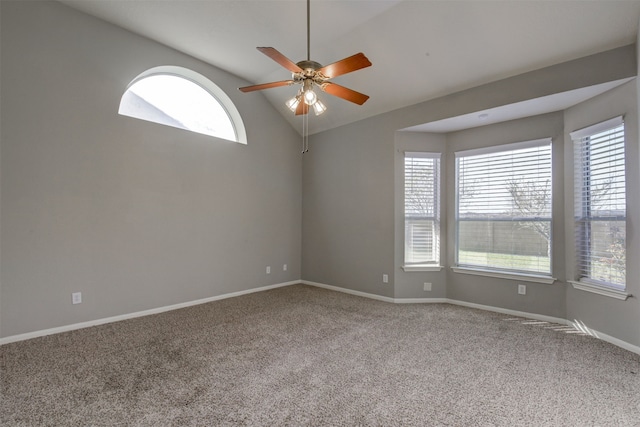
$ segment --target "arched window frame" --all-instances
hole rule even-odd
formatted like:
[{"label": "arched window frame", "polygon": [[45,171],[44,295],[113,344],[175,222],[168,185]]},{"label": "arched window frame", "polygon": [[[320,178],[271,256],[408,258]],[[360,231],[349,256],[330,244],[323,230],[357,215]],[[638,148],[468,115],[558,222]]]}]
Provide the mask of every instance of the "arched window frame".
[{"label": "arched window frame", "polygon": [[125,95],[133,85],[146,78],[159,75],[170,75],[190,81],[201,87],[213,97],[216,102],[221,106],[226,113],[233,127],[236,138],[234,142],[247,145],[247,138],[244,124],[239,112],[230,98],[220,87],[204,76],[192,70],[183,67],[175,66],[159,66],[147,70],[140,74],[130,82],[122,96],[119,108],[119,113],[122,109],[122,103]]}]

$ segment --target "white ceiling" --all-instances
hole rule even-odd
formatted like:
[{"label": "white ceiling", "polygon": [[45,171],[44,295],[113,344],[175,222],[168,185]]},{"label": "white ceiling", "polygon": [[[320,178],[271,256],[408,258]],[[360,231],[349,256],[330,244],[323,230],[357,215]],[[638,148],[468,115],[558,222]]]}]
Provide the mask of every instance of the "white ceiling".
[{"label": "white ceiling", "polygon": [[[635,42],[640,14],[640,0],[603,0],[581,1],[553,0],[451,0],[447,1],[413,0],[311,0],[311,59],[325,65],[359,52],[364,52],[374,66],[334,79],[336,83],[366,94],[371,97],[362,107],[325,94],[320,95],[329,110],[321,116],[309,118],[311,134],[365,118],[500,79]],[[186,53],[246,79],[249,84],[289,79],[290,73],[256,50],[257,45],[274,47],[295,62],[306,59],[306,1],[300,0],[59,0],[70,6]],[[297,130],[301,127],[300,117],[293,116],[283,103],[297,91],[292,87],[280,87],[242,96],[265,96]],[[536,112],[556,111],[552,102],[547,109],[543,98],[532,102]],[[463,120],[454,127],[450,122],[445,129],[450,130],[473,122]],[[527,104],[518,106],[520,110],[527,110]],[[584,98],[586,91],[575,98]]]},{"label": "white ceiling", "polygon": [[627,78],[614,81],[528,100],[449,118],[413,126],[404,129],[400,131],[422,132],[445,133],[513,120],[536,115],[563,110],[614,88],[631,80],[633,78]]}]

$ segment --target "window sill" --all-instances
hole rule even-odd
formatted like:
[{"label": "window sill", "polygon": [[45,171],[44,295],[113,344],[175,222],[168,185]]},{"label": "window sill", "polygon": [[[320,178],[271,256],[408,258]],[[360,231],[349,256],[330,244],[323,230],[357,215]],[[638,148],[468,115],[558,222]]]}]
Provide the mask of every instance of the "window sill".
[{"label": "window sill", "polygon": [[576,289],[593,293],[600,295],[618,299],[623,301],[632,296],[632,295],[627,292],[605,287],[587,283],[574,281],[569,281],[575,290]]},{"label": "window sill", "polygon": [[503,272],[473,268],[463,267],[452,267],[452,270],[457,273],[474,275],[515,280],[548,284],[552,284],[556,279],[552,277],[532,274],[518,273]]},{"label": "window sill", "polygon": [[444,268],[443,267],[439,265],[413,265],[409,266],[405,265],[401,268],[406,272],[421,272],[440,271]]}]

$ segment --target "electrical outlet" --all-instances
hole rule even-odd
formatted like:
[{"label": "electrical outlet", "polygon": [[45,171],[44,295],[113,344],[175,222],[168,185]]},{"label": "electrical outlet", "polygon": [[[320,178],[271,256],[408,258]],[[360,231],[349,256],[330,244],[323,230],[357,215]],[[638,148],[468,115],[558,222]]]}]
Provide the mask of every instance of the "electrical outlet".
[{"label": "electrical outlet", "polygon": [[388,283],[389,281],[388,274],[383,274],[382,279],[383,283]]},{"label": "electrical outlet", "polygon": [[526,285],[520,284],[518,286],[518,294],[523,295],[527,294],[526,293]]},{"label": "electrical outlet", "polygon": [[272,267],[268,266],[266,268],[266,274],[270,274],[271,272],[271,268]]},{"label": "electrical outlet", "polygon": [[288,267],[287,264],[283,264],[283,271],[287,271]]},{"label": "electrical outlet", "polygon": [[81,292],[75,292],[73,293],[72,294],[72,304],[78,304],[82,303],[82,296]]},{"label": "electrical outlet", "polygon": [[424,288],[423,286],[424,291],[431,291],[432,289],[432,283],[424,282]]}]

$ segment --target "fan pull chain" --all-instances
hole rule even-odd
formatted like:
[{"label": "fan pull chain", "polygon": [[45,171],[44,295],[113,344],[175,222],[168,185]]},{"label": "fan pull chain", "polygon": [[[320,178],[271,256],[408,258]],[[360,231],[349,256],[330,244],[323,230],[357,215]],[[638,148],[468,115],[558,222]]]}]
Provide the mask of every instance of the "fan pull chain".
[{"label": "fan pull chain", "polygon": [[301,153],[303,154],[309,151],[308,140],[308,134],[309,130],[308,123],[309,117],[308,119],[308,114],[304,114],[302,118],[303,127],[302,130],[302,151]]},{"label": "fan pull chain", "polygon": [[303,115],[302,122],[302,149],[301,154],[304,154],[305,152],[305,147],[306,143],[305,138],[306,138],[305,133],[305,128],[304,117]]}]

